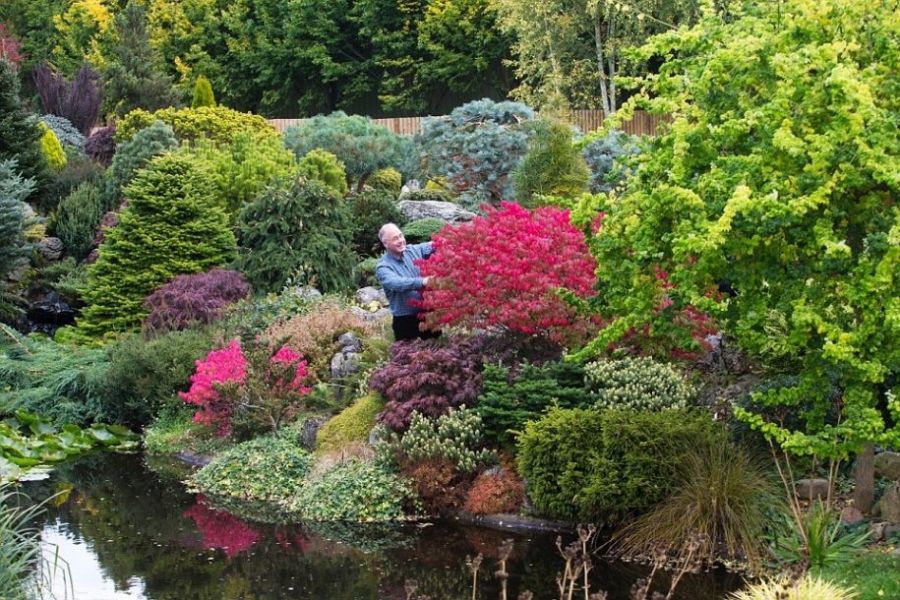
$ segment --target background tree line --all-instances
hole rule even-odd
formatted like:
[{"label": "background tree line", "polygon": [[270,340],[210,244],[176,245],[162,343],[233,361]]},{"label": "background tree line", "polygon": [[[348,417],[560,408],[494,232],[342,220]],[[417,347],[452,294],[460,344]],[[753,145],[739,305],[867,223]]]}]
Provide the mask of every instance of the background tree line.
[{"label": "background tree line", "polygon": [[0,8],[0,54],[20,64],[25,91],[37,100],[33,77],[42,67],[70,80],[87,65],[103,82],[103,117],[122,116],[137,106],[150,110],[186,103],[199,76],[209,79],[218,101],[231,108],[272,117],[301,117],[340,111],[377,117],[404,114],[445,114],[466,101],[483,97],[520,100],[539,110],[578,108],[615,112],[618,93],[612,77],[640,72],[644,65],[633,62],[620,68],[622,50],[651,34],[697,20],[698,0],[664,3],[654,0],[607,1],[475,0],[186,0],[174,3],[157,0],[53,0],[37,3],[26,0],[5,0]]}]

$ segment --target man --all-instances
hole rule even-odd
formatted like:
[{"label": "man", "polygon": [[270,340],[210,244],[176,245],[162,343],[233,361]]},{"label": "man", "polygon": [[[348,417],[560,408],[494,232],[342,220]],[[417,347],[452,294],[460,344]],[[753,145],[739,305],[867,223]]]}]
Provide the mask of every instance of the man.
[{"label": "man", "polygon": [[420,331],[419,326],[421,309],[411,305],[409,301],[422,299],[421,289],[429,284],[430,277],[421,277],[420,272],[414,261],[430,257],[433,253],[432,242],[428,242],[408,246],[400,229],[394,223],[386,223],[379,231],[379,238],[386,251],[377,263],[376,276],[386,295],[392,316],[392,328],[396,340],[427,339],[440,336],[440,332]]}]

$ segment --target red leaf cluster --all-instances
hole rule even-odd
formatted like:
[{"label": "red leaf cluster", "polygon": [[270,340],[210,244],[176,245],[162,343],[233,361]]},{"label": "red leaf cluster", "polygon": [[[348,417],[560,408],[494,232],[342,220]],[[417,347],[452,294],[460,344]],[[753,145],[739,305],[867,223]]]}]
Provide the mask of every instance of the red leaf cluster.
[{"label": "red leaf cluster", "polygon": [[248,296],[249,287],[241,274],[236,271],[216,268],[204,273],[186,274],[179,275],[149,295],[144,302],[144,307],[150,311],[141,326],[146,330],[159,331],[182,330],[197,324],[209,324],[222,316],[225,307]]},{"label": "red leaf cluster", "polygon": [[590,252],[582,232],[570,223],[568,211],[553,206],[541,207],[531,211],[515,203],[502,203],[500,209],[485,207],[486,215],[454,228],[445,228],[434,237],[435,254],[419,265],[422,275],[433,277],[435,282],[424,291],[422,305],[427,326],[433,330],[448,326],[461,326],[472,329],[502,328],[530,335],[541,335],[561,344],[576,344],[587,341],[595,335],[597,322],[594,318],[577,315],[575,309],[555,292],[562,287],[581,299],[594,295],[596,262]]}]

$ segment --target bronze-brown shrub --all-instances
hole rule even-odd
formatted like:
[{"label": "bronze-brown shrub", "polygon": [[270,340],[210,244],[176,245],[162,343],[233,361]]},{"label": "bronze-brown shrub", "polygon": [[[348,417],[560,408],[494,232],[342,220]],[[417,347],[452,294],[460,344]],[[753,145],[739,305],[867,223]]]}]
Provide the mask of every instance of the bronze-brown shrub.
[{"label": "bronze-brown shrub", "polygon": [[264,330],[262,337],[273,343],[286,345],[303,354],[308,362],[308,384],[312,385],[330,380],[330,365],[333,355],[340,349],[337,340],[341,334],[352,331],[362,338],[373,337],[379,334],[381,328],[376,324],[368,321],[350,311],[348,306],[333,298],[324,298],[307,312],[275,322]]},{"label": "bronze-brown shrub", "polygon": [[401,466],[401,474],[412,479],[417,493],[427,514],[433,516],[446,516],[454,514],[462,509],[473,480],[472,475],[460,472],[452,462],[446,459],[432,459],[413,463],[407,463]]},{"label": "bronze-brown shrub", "polygon": [[524,503],[524,483],[515,472],[507,468],[503,468],[498,471],[494,469],[480,473],[472,485],[465,503],[465,510],[471,513],[478,514],[517,513]]}]

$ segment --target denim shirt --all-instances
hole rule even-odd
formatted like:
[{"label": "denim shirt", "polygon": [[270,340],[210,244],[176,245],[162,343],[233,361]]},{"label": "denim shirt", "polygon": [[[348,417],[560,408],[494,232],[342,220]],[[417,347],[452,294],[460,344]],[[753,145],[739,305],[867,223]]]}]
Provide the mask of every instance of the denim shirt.
[{"label": "denim shirt", "polygon": [[416,315],[421,310],[409,304],[410,300],[422,300],[421,290],[424,282],[414,261],[427,258],[433,254],[432,241],[419,244],[407,245],[400,260],[386,252],[379,260],[376,267],[376,276],[384,291],[389,303],[390,312],[394,316]]}]

